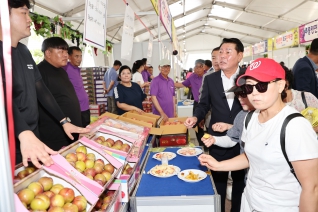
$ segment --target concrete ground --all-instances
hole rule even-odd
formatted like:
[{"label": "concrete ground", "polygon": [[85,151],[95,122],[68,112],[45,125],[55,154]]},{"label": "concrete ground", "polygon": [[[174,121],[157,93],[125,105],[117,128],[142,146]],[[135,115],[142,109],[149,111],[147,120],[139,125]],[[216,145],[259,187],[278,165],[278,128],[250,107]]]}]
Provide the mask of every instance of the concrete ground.
[{"label": "concrete ground", "polygon": [[[190,134],[190,142],[191,142],[197,146],[199,146],[195,133],[196,132],[192,129],[189,130]],[[225,207],[225,212],[230,212],[231,206],[231,201],[226,198]]]}]

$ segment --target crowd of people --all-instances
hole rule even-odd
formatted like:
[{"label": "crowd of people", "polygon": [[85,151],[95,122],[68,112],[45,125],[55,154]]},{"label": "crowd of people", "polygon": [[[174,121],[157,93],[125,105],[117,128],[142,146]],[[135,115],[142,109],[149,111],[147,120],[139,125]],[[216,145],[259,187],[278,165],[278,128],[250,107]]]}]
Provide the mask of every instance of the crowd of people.
[{"label": "crowd of people", "polygon": [[[115,59],[112,67],[105,74],[103,84],[104,91],[108,104],[108,111],[119,115],[132,110],[143,113],[142,103],[149,91],[153,104],[153,113],[161,116],[165,122],[169,118],[176,117],[176,107],[175,88],[190,87],[194,102],[193,115],[184,122],[189,129],[198,126],[197,140],[208,149],[208,154],[199,155],[200,164],[212,170],[212,176],[218,193],[221,197],[221,212],[225,211],[226,190],[229,172],[233,180],[232,199],[232,212],[241,211],[277,211],[281,212],[306,211],[318,211],[318,179],[315,175],[318,171],[318,148],[317,135],[318,129],[298,113],[309,107],[318,108],[318,79],[316,75],[318,68],[318,38],[312,41],[308,54],[297,61],[291,70],[271,59],[263,58],[257,59],[246,67],[240,67],[244,50],[242,42],[236,38],[224,38],[219,46],[211,51],[211,60],[197,59],[193,68],[182,72],[183,83],[176,83],[169,76],[171,68],[171,60],[163,59],[159,61],[159,76],[153,76],[153,68],[145,58],[134,62],[132,68]],[[16,163],[22,162],[26,166],[29,158],[36,167],[41,167],[40,162],[50,166],[53,162],[49,155],[54,154],[64,146],[68,145],[78,138],[78,133],[87,133],[90,120],[88,95],[85,91],[79,68],[82,60],[82,50],[76,46],[70,47],[63,38],[55,37],[45,39],[42,44],[43,61],[36,65],[29,50],[19,40],[30,36],[31,20],[29,16],[30,0],[8,0],[10,13],[13,78],[13,107],[16,142]],[[3,51],[3,33],[0,26],[0,51],[1,69],[4,70]],[[5,85],[4,71],[2,73],[3,84]]]}]

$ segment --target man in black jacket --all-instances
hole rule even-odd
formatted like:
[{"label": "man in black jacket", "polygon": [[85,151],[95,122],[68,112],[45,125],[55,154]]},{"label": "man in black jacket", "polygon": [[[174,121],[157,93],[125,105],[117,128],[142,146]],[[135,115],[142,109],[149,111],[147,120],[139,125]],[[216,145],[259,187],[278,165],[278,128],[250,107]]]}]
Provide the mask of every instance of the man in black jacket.
[{"label": "man in black jacket", "polygon": [[[233,38],[228,39],[224,38],[220,46],[219,57],[219,65],[222,70],[206,76],[203,82],[203,87],[198,105],[194,112],[194,116],[186,120],[185,124],[188,128],[192,127],[203,120],[208,111],[212,109],[211,118],[208,129],[208,133],[214,136],[223,136],[227,132],[221,133],[212,130],[212,125],[217,122],[223,122],[233,124],[234,119],[238,113],[242,108],[238,100],[234,95],[234,93],[227,93],[223,92],[234,86],[234,79],[240,70],[239,63],[243,56],[244,47],[240,40]],[[230,172],[233,180],[232,199],[232,207],[231,212],[239,212],[240,210],[241,196],[245,187],[244,180],[244,170]],[[230,159],[240,154],[240,149],[239,144],[231,148],[223,148],[216,146],[210,146],[209,151],[210,155],[219,161]],[[212,171],[212,176],[216,186],[217,191],[221,196],[221,211],[225,212],[225,200],[228,176],[228,172],[216,172]]]},{"label": "man in black jacket", "polygon": [[312,41],[309,51],[308,55],[302,58],[298,59],[294,66],[292,70],[294,75],[294,87],[293,87],[295,90],[304,91],[310,92],[318,98],[318,84],[315,70],[316,71],[318,67],[317,65],[318,63],[318,38],[317,38]]}]

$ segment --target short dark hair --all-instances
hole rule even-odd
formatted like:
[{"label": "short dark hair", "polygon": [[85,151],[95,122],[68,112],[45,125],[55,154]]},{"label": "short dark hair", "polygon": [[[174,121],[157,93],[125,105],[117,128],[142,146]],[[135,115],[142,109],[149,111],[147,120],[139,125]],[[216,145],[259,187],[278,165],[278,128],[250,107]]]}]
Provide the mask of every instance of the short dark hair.
[{"label": "short dark hair", "polygon": [[75,46],[71,46],[73,47],[69,47],[68,52],[69,55],[72,55],[74,50],[82,52],[82,51],[79,47]]},{"label": "short dark hair", "polygon": [[128,69],[130,72],[131,74],[132,72],[132,71],[130,67],[126,65],[124,65],[120,67],[118,75],[118,81],[121,81],[120,76],[122,72],[124,69]]},{"label": "short dark hair", "polygon": [[49,37],[51,38],[47,38],[43,41],[42,45],[41,50],[43,53],[50,48],[59,49],[68,50],[69,47],[66,41],[63,39],[59,37]]},{"label": "short dark hair", "polygon": [[139,60],[135,61],[132,68],[132,72],[133,74],[137,72],[140,67],[144,65],[144,62],[142,60]]},{"label": "short dark hair", "polygon": [[115,60],[113,64],[113,66],[122,66],[122,64],[119,60]]},{"label": "short dark hair", "polygon": [[205,60],[205,65],[208,67],[212,67],[212,64],[211,60]]},{"label": "short dark hair", "polygon": [[285,66],[283,65],[281,65],[282,67],[285,71],[285,79],[288,83],[288,86],[287,88],[289,91],[292,87],[294,82],[294,79],[293,72]]},{"label": "short dark hair", "polygon": [[238,53],[242,52],[243,54],[244,50],[244,47],[242,43],[239,39],[235,38],[224,38],[222,41],[222,42],[219,47],[220,47],[225,43],[232,43],[236,45],[235,49],[237,52]]},{"label": "short dark hair", "polygon": [[8,0],[8,5],[10,9],[13,8],[19,8],[25,6],[29,9],[35,4],[34,1],[35,0]]},{"label": "short dark hair", "polygon": [[147,61],[147,58],[143,58],[142,61],[143,61],[143,65],[146,65]]},{"label": "short dark hair", "polygon": [[219,51],[220,49],[220,47],[217,47],[213,49],[211,53],[211,54],[215,51]]},{"label": "short dark hair", "polygon": [[148,70],[150,68],[153,68],[153,66],[148,66]]},{"label": "short dark hair", "polygon": [[189,72],[193,72],[193,68],[189,68]]},{"label": "short dark hair", "polygon": [[311,54],[318,55],[318,38],[315,38],[312,42],[310,46],[309,51]]}]

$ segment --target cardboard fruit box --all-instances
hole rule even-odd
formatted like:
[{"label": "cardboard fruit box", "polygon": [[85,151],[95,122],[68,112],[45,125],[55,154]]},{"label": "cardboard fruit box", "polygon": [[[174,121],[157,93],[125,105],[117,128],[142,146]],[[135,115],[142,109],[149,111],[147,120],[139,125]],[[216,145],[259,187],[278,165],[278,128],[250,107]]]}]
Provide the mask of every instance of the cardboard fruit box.
[{"label": "cardboard fruit box", "polygon": [[110,188],[108,188],[100,195],[99,199],[95,205],[94,209],[91,211],[96,212],[119,212],[121,209],[121,197],[122,195],[121,186],[114,186]]},{"label": "cardboard fruit box", "polygon": [[126,117],[126,118],[134,120],[138,123],[140,122],[145,123],[151,124],[150,128],[151,127],[156,127],[157,123],[157,122],[156,118],[151,117],[147,116],[144,116],[142,112],[142,114],[126,112],[126,113],[123,114],[122,117]]},{"label": "cardboard fruit box", "polygon": [[[59,192],[61,188],[60,189],[56,188],[44,187],[40,184],[36,184],[30,185],[31,183],[39,181],[43,177],[47,177],[52,178],[53,182],[53,186],[59,184],[63,186],[63,188],[68,188],[73,190],[73,192],[65,189],[63,197],[68,195],[66,194],[72,194],[74,191],[74,197],[73,201],[71,196],[69,200],[73,205],[74,203],[80,207],[81,207],[85,204],[79,202],[75,203],[75,197],[79,196],[83,196],[86,200],[87,204],[86,208],[81,211],[91,211],[98,200],[98,196],[87,189],[68,176],[64,175],[61,169],[57,171],[49,167],[45,167],[39,170],[34,173],[30,177],[23,181],[21,181],[14,186],[14,198],[16,211],[23,212],[30,212],[24,205],[29,205],[26,207],[33,207],[35,212],[38,208],[35,209],[34,207],[50,207],[53,200],[48,196],[53,194],[49,192],[42,194],[49,188],[55,193]],[[37,194],[42,196],[41,198],[37,198],[34,203],[29,201],[33,199],[29,189],[27,192],[21,190],[28,188],[29,184],[32,191],[40,192]],[[65,200],[64,202],[60,198],[58,202],[55,201],[56,204],[61,204],[65,205]],[[35,198],[34,192],[31,192]],[[23,200],[23,204],[21,200]]]},{"label": "cardboard fruit box", "polygon": [[23,163],[18,164],[15,166],[14,177],[15,175],[13,182],[13,184],[15,184],[21,180],[25,179],[26,178],[37,170],[37,168],[30,162],[29,162],[27,167],[24,167]]},{"label": "cardboard fruit box", "polygon": [[[117,175],[121,172],[122,167],[122,163],[121,163],[113,157],[101,149],[99,149],[95,146],[94,146],[93,142],[88,139],[84,137],[78,141],[61,150],[60,151],[60,155],[56,155],[52,156],[53,160],[67,171],[75,175],[81,183],[86,185],[89,189],[95,193],[95,194],[100,195]],[[82,146],[86,147],[87,153],[93,153],[95,156],[95,160],[94,165],[92,169],[94,169],[96,174],[94,177],[103,170],[106,164],[110,164],[115,168],[109,180],[103,185],[99,184],[98,182],[91,179],[86,176],[79,171],[85,173],[87,164],[83,167],[79,166],[76,168],[71,165],[65,158],[69,153],[75,153],[77,148]],[[102,170],[96,171],[95,167],[95,163],[97,163],[97,161],[104,164]],[[80,168],[84,170],[76,170]],[[70,158],[67,159],[70,160]]]}]

